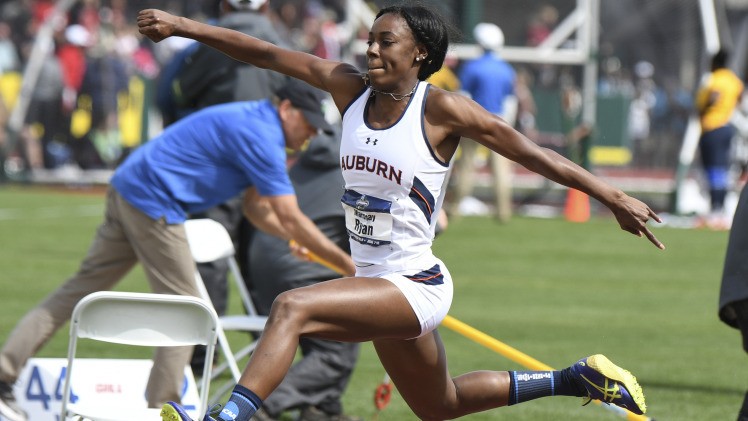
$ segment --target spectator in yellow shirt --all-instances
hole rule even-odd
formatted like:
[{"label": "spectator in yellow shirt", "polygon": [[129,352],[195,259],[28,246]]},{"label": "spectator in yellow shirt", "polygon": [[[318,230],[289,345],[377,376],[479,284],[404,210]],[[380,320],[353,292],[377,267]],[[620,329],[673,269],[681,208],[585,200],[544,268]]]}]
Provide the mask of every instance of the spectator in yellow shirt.
[{"label": "spectator in yellow shirt", "polygon": [[704,79],[697,93],[696,100],[696,105],[699,115],[702,132],[699,145],[703,166],[708,180],[711,208],[711,212],[706,222],[709,227],[716,229],[729,229],[731,219],[724,211],[724,204],[726,195],[730,186],[729,174],[731,142],[735,129],[730,123],[731,116],[738,104],[744,88],[743,82],[726,66],[729,55],[725,50],[721,50],[713,56],[711,64],[711,71]]},{"label": "spectator in yellow shirt", "polygon": [[461,87],[460,80],[454,72],[455,67],[457,66],[458,60],[454,55],[447,54],[444,61],[444,65],[436,72],[427,79],[428,82],[442,89],[453,92],[459,91]]}]

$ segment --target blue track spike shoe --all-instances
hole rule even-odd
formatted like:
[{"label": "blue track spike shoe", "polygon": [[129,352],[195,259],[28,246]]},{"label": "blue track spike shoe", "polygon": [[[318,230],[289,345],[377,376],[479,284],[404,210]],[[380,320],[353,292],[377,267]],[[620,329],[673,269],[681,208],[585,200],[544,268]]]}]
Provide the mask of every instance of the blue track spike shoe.
[{"label": "blue track spike shoe", "polygon": [[630,372],[615,365],[605,356],[598,354],[580,360],[571,367],[571,372],[577,381],[584,386],[590,399],[596,399],[608,404],[613,404],[640,415],[646,412],[645,398],[642,390],[636,379]]},{"label": "blue track spike shoe", "polygon": [[[174,402],[170,401],[163,405],[160,415],[163,421],[193,421],[186,413],[184,409],[178,404]],[[211,417],[211,414],[216,412],[215,408],[220,409],[220,405],[216,405],[208,411],[205,415],[202,421],[217,421],[215,418]]]}]

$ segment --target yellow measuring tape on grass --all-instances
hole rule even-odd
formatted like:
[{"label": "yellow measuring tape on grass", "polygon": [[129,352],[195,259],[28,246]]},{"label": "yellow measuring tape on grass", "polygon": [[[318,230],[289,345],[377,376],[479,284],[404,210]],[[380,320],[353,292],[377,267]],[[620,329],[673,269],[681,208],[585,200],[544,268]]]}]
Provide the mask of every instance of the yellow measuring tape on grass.
[{"label": "yellow measuring tape on grass", "polygon": [[[449,315],[447,315],[442,322],[441,325],[491,350],[524,367],[532,370],[553,371],[554,368],[478,330],[467,324],[460,321]],[[605,404],[598,400],[594,400],[595,403],[631,421],[651,421],[652,419],[643,415],[638,415],[617,406]],[[307,251],[306,256],[307,258],[339,273],[343,273],[340,269],[311,252]],[[389,386],[389,378],[385,377],[385,383]],[[386,405],[377,405],[380,410],[384,408]],[[291,240],[292,247],[297,245],[295,241]]]}]

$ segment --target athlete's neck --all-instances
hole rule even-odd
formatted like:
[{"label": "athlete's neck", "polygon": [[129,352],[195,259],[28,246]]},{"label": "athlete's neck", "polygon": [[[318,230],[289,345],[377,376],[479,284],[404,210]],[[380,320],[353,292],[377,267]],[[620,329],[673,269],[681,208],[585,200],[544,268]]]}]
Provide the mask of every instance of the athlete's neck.
[{"label": "athlete's neck", "polygon": [[372,96],[376,94],[383,95],[388,95],[396,101],[401,101],[406,98],[410,97],[414,94],[416,90],[418,85],[418,80],[415,84],[411,90],[407,93],[400,94],[393,92],[389,92],[381,91],[377,89],[372,86],[369,79],[368,74],[364,74],[363,77],[366,84],[368,85],[372,92],[371,94]]}]

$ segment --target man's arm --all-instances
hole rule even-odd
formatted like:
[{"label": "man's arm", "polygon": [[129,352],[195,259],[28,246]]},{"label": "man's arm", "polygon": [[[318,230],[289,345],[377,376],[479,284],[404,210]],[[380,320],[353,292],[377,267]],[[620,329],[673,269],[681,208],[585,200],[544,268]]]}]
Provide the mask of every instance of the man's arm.
[{"label": "man's arm", "polygon": [[277,237],[290,240],[291,238],[277,217],[270,204],[268,198],[260,195],[256,188],[252,187],[247,189],[244,194],[242,208],[245,216],[253,225],[262,231]]},{"label": "man's arm", "polygon": [[308,217],[301,212],[295,195],[267,196],[260,196],[255,188],[249,188],[245,194],[243,207],[245,215],[258,229],[286,240],[294,240],[321,258],[346,271],[345,275],[352,276],[355,272],[355,267],[349,255],[325,236]]}]

